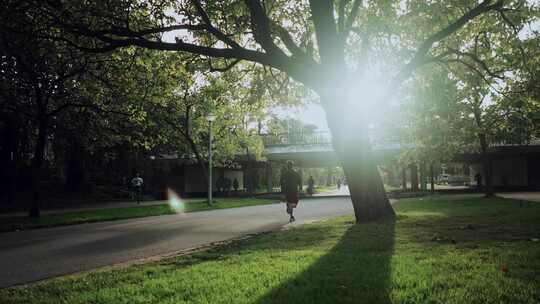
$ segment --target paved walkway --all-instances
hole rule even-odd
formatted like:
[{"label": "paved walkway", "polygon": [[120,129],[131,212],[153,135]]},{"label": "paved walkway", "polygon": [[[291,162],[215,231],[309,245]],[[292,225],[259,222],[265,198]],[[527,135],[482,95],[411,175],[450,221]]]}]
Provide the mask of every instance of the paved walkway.
[{"label": "paved walkway", "polygon": [[[287,215],[283,204],[266,205],[170,215],[97,223],[5,233],[0,234],[0,287],[4,287],[92,269],[108,265],[127,262],[155,256],[164,255],[214,242],[227,240],[248,234],[279,229],[289,225]],[[297,220],[294,225],[336,216],[352,214],[352,205],[348,197],[335,197],[306,200],[301,201],[295,213]]]},{"label": "paved walkway", "polygon": [[538,192],[510,192],[498,193],[496,194],[497,196],[506,198],[524,200],[531,201],[540,202],[540,192],[536,191]]},{"label": "paved walkway", "polygon": [[341,186],[340,189],[336,189],[334,190],[316,194],[312,195],[315,197],[335,196],[349,196],[350,194],[349,190],[347,185],[343,185],[345,186]]},{"label": "paved walkway", "polygon": [[[126,208],[141,206],[161,205],[169,203],[167,200],[152,200],[150,201],[142,201],[139,205],[134,201],[126,201],[104,202],[97,203],[89,205],[82,205],[74,207],[70,207],[51,209],[45,209],[41,210],[41,215],[55,214],[59,214],[75,212],[79,212],[105,209]],[[341,188],[341,190],[336,190],[313,195],[315,197],[350,196],[347,186]],[[0,218],[19,217],[29,216],[27,210],[18,212],[0,213]],[[205,198],[197,198],[188,200],[192,201],[198,201],[205,200]],[[215,198],[219,201],[220,197]]]}]

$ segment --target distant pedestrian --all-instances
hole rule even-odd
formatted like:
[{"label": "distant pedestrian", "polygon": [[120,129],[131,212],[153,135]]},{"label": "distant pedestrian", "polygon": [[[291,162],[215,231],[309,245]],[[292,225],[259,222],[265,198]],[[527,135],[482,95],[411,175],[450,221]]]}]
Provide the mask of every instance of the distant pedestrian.
[{"label": "distant pedestrian", "polygon": [[476,184],[476,186],[479,190],[482,186],[482,177],[480,173],[477,173],[475,176]]},{"label": "distant pedestrian", "polygon": [[281,179],[283,183],[282,185],[283,189],[282,190],[285,195],[285,199],[287,206],[286,210],[290,217],[290,222],[296,221],[293,213],[294,208],[296,208],[299,200],[299,190],[302,187],[301,182],[301,177],[297,172],[293,170],[293,162],[289,161],[286,168],[282,173]]},{"label": "distant pedestrian", "polygon": [[338,178],[337,183],[337,189],[340,190],[341,186],[341,179]]},{"label": "distant pedestrian", "polygon": [[237,178],[234,178],[233,183],[233,185],[232,185],[235,192],[236,193],[238,192],[239,188],[239,183]]},{"label": "distant pedestrian", "polygon": [[137,203],[138,204],[140,204],[142,192],[142,188],[144,183],[143,179],[141,178],[139,173],[136,173],[136,176],[131,180],[131,184],[133,188],[135,195]]},{"label": "distant pedestrian", "polygon": [[313,195],[314,193],[314,179],[311,175],[308,179],[308,186],[307,191],[309,195]]}]

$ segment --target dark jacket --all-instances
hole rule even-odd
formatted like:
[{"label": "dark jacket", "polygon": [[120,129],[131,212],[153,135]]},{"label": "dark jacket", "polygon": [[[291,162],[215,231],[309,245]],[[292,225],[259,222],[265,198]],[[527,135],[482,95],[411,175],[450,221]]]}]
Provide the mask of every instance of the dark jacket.
[{"label": "dark jacket", "polygon": [[283,192],[286,193],[298,192],[300,187],[301,187],[301,179],[299,174],[293,170],[286,170],[283,174],[282,178],[283,182]]}]

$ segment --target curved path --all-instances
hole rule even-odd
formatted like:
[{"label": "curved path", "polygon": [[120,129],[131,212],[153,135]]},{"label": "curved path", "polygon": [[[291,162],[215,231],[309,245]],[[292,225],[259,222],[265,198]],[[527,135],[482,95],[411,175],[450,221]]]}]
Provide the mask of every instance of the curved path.
[{"label": "curved path", "polygon": [[[4,287],[31,282],[51,277],[84,271],[115,264],[161,255],[195,247],[214,242],[227,240],[249,234],[278,229],[290,224],[283,204],[267,205],[152,217],[33,230],[0,234],[0,287]],[[352,206],[349,197],[335,197],[331,198],[321,198],[301,201],[295,213],[297,220],[294,225],[341,215],[352,214]]]}]

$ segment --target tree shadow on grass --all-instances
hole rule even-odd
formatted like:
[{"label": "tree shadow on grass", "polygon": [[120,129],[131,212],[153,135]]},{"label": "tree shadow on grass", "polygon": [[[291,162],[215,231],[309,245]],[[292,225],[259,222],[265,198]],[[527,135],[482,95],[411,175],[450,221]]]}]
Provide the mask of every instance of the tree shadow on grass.
[{"label": "tree shadow on grass", "polygon": [[343,235],[340,241],[325,255],[318,260],[306,270],[292,279],[275,288],[255,302],[260,304],[273,303],[390,303],[391,273],[391,261],[394,249],[395,220],[386,220],[372,223],[352,225]]}]

